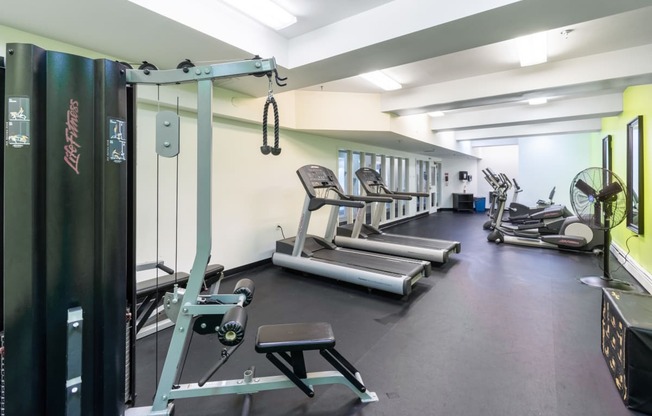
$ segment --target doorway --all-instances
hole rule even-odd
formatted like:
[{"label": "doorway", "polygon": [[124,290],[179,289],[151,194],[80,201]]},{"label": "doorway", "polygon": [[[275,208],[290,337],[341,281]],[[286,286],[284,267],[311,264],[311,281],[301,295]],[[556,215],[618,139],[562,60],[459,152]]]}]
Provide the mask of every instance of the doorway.
[{"label": "doorway", "polygon": [[435,213],[438,209],[440,201],[441,189],[441,177],[440,179],[441,171],[441,164],[437,162],[431,162],[430,168],[429,183],[430,205],[430,213]]}]

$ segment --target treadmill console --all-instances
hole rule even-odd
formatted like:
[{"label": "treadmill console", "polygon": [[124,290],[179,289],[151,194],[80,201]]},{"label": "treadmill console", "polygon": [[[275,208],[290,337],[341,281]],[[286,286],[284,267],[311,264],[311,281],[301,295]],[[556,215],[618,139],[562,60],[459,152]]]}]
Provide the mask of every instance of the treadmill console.
[{"label": "treadmill console", "polygon": [[378,172],[370,168],[364,167],[357,170],[355,174],[360,181],[362,186],[367,194],[374,194],[380,192],[376,189],[378,189],[386,186],[381,176]]},{"label": "treadmill console", "polygon": [[329,188],[333,188],[343,193],[343,191],[339,183],[335,174],[329,169],[325,167],[317,165],[307,165],[298,169],[297,173],[306,191],[312,197],[317,197],[315,189]]},{"label": "treadmill console", "polygon": [[356,175],[362,182],[367,183],[374,185],[383,185],[384,181],[378,172],[370,168],[363,167],[356,171]]}]

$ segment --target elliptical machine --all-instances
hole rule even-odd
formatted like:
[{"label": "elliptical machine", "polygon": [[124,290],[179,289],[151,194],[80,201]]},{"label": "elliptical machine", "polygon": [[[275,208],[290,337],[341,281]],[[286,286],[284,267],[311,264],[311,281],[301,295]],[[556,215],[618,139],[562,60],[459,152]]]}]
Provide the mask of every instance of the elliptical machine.
[{"label": "elliptical machine", "polygon": [[[512,182],[504,173],[496,174],[490,169],[485,169],[483,172],[488,183],[494,188],[489,215],[490,219],[483,226],[484,229],[495,229],[499,212],[502,212],[500,220],[502,225],[506,228],[525,230],[535,230],[540,233],[545,234],[558,234],[564,219],[573,215],[565,206],[559,205],[555,205],[547,207],[533,208],[529,208],[524,205],[518,204],[523,208],[514,208],[514,202],[511,203],[508,209],[510,215],[504,215],[507,195],[512,186]],[[513,215],[514,209],[521,210],[521,215]],[[515,182],[514,186],[519,187]],[[510,224],[503,224],[508,221]],[[504,198],[499,197],[504,194]],[[514,193],[519,192],[518,189]]]},{"label": "elliptical machine", "polygon": [[[558,217],[553,220],[543,218],[539,223],[521,224],[511,227],[502,223],[508,191],[511,187],[506,178],[491,174],[483,170],[485,177],[496,188],[497,209],[493,231],[487,236],[488,240],[498,244],[503,243],[536,247],[566,250],[595,252],[601,250],[604,245],[604,236],[585,223],[580,221],[576,216]],[[540,215],[545,217],[546,210],[532,215],[535,216]]]},{"label": "elliptical machine", "polygon": [[554,209],[561,209],[562,215],[565,217],[572,216],[572,213],[562,205],[554,204],[553,199],[557,187],[553,187],[548,197],[548,201],[539,199],[536,206],[530,206],[517,202],[518,195],[522,190],[515,178],[510,182],[512,182],[514,189],[512,200],[508,207],[509,218],[511,222],[518,222],[522,220],[529,220],[531,215],[545,210]]}]

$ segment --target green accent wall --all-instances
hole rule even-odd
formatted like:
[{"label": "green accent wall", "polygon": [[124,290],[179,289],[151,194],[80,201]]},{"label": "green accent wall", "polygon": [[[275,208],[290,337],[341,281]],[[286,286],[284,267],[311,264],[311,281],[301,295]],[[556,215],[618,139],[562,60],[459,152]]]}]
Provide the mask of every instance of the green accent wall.
[{"label": "green accent wall", "polygon": [[652,274],[652,224],[652,172],[651,168],[652,158],[652,147],[650,143],[652,136],[652,85],[628,87],[623,94],[623,111],[620,115],[602,119],[602,134],[593,141],[592,153],[595,166],[601,166],[601,148],[602,138],[609,134],[612,135],[612,168],[621,179],[626,182],[627,178],[627,124],[639,115],[643,116],[644,145],[642,150],[644,155],[643,165],[644,169],[644,212],[645,234],[638,237],[628,238],[634,234],[627,228],[625,221],[612,231],[613,242],[626,251],[630,250],[629,256],[650,274]]}]

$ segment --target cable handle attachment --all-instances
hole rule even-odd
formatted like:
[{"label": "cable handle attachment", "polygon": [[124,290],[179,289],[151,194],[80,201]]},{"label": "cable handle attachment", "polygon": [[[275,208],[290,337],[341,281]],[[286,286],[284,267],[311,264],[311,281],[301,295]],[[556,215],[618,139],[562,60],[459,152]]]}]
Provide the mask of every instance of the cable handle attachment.
[{"label": "cable handle attachment", "polygon": [[[281,153],[280,142],[280,125],[278,111],[278,106],[273,94],[271,73],[268,74],[269,82],[269,87],[267,99],[264,106],[262,127],[263,129],[263,143],[261,147],[261,153],[265,155],[271,154],[275,156],[279,155]],[[268,114],[270,103],[273,109],[274,123],[274,147],[269,147],[267,137],[268,131]]]}]

